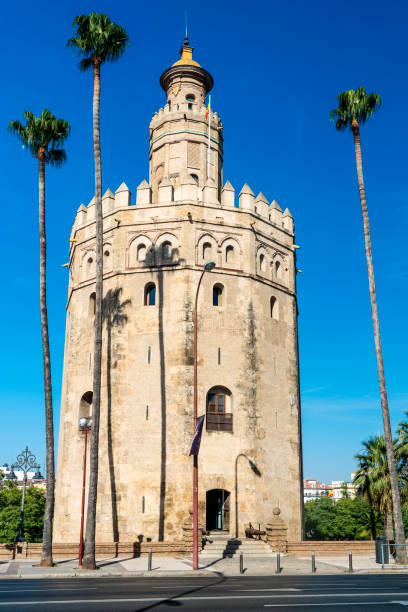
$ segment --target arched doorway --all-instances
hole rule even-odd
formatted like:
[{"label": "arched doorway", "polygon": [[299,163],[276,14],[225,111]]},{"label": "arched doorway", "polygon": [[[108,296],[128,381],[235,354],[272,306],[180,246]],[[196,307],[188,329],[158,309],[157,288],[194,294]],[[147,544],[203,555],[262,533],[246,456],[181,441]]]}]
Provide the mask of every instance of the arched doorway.
[{"label": "arched doorway", "polygon": [[206,492],[206,530],[211,531],[215,530],[222,531],[229,531],[230,513],[230,492],[222,489],[214,489]]}]

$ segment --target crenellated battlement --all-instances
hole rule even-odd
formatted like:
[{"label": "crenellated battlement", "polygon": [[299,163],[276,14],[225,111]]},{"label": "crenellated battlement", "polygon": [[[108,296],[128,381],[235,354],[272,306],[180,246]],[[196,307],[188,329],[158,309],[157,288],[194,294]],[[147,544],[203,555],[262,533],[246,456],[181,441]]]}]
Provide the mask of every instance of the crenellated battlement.
[{"label": "crenellated battlement", "polygon": [[[228,180],[221,191],[221,203],[218,199],[216,183],[211,179],[207,180],[202,189],[189,174],[185,174],[176,188],[167,176],[159,183],[157,200],[154,202],[151,185],[144,179],[136,189],[136,202],[132,204],[130,191],[124,181],[114,193],[108,187],[102,198],[102,207],[104,217],[111,215],[115,210],[131,207],[135,209],[156,208],[177,204],[186,204],[215,207],[221,210],[227,210],[239,212],[245,212],[256,218],[293,234],[294,228],[293,219],[289,209],[282,210],[274,199],[270,204],[261,191],[257,197],[246,182],[240,192],[238,198],[235,197],[235,189]],[[73,231],[78,229],[95,221],[95,199],[93,198],[86,207],[82,202],[78,208],[73,227]]]},{"label": "crenellated battlement", "polygon": [[223,125],[217,112],[211,110],[206,118],[207,108],[204,104],[200,105],[193,104],[191,109],[188,102],[182,102],[171,107],[167,104],[154,113],[149,126],[150,129],[156,129],[161,126],[164,122],[169,121],[194,120],[204,122],[207,126],[210,119],[210,127],[217,129]]}]

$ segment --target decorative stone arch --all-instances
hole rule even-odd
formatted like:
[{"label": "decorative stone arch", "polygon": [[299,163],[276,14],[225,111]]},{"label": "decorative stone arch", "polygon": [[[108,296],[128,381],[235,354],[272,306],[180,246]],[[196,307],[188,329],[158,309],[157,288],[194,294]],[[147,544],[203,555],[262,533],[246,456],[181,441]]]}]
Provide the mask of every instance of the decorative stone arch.
[{"label": "decorative stone arch", "polygon": [[113,254],[112,245],[109,243],[104,243],[103,248],[103,267],[104,273],[112,271],[113,267]]},{"label": "decorative stone arch", "polygon": [[221,245],[222,261],[222,267],[238,269],[242,268],[242,251],[238,242],[236,239],[228,237],[229,238],[224,239]]},{"label": "decorative stone arch", "polygon": [[179,257],[179,242],[177,237],[171,233],[167,232],[158,236],[155,242],[155,247],[156,263],[162,265],[178,263]]},{"label": "decorative stone arch", "polygon": [[214,261],[218,266],[218,244],[214,237],[208,233],[204,233],[199,239],[196,246],[196,265],[202,265],[209,261]]},{"label": "decorative stone arch", "polygon": [[82,257],[81,264],[81,276],[83,281],[88,280],[95,277],[96,273],[96,256],[95,251],[93,247],[84,252]]},{"label": "decorative stone arch", "polygon": [[154,265],[154,251],[151,239],[147,235],[141,234],[132,239],[128,247],[128,259],[127,266],[128,268],[139,267],[146,265]]},{"label": "decorative stone arch", "polygon": [[261,276],[268,277],[270,276],[270,258],[267,249],[262,245],[258,247],[256,254],[256,273]]}]

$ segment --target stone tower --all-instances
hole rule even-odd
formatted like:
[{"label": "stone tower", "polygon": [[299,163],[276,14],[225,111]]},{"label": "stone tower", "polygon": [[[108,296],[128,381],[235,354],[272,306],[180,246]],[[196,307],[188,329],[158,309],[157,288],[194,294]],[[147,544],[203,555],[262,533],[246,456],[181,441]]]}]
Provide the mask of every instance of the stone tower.
[{"label": "stone tower", "polygon": [[[292,540],[301,538],[302,470],[298,366],[296,278],[293,220],[290,213],[244,185],[237,198],[229,181],[222,186],[223,139],[221,119],[204,104],[213,83],[212,76],[191,58],[193,50],[186,41],[181,50],[181,59],[162,74],[160,82],[167,95],[167,104],[154,115],[150,125],[150,177],[138,186],[135,204],[124,182],[113,194],[108,188],[103,197],[104,227],[104,337],[97,537],[97,542],[135,542],[142,537],[172,542],[182,539],[182,525],[192,505],[192,460],[188,455],[193,433],[193,307],[197,284],[205,262],[214,261],[217,267],[204,275],[198,302],[198,415],[207,414],[199,458],[199,521],[209,529],[220,529],[241,536],[249,522],[265,525],[278,505]],[[77,542],[79,537],[83,439],[78,427],[79,417],[91,415],[95,262],[95,214],[93,201],[79,207],[71,234],[69,283],[54,530],[56,542]]]}]

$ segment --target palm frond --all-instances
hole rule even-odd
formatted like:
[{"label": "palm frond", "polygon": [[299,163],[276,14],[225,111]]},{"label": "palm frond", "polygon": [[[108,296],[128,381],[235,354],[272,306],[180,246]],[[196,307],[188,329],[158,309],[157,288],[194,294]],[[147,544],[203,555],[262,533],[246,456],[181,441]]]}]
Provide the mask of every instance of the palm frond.
[{"label": "palm frond", "polygon": [[83,58],[79,65],[80,71],[87,71],[92,65],[94,58],[98,57],[101,62],[113,62],[120,58],[129,42],[129,37],[125,29],[112,21],[106,14],[92,12],[89,16],[85,15],[78,15],[73,22],[73,26],[77,27],[76,37],[68,39],[67,46],[78,52]]},{"label": "palm frond", "polygon": [[45,161],[51,165],[55,167],[59,167],[66,161],[67,157],[66,153],[64,149],[58,149],[52,148],[47,151]]},{"label": "palm frond", "polygon": [[15,133],[24,146],[28,148],[33,156],[37,157],[40,151],[43,150],[45,154],[45,161],[57,165],[61,165],[65,159],[60,153],[57,153],[55,158],[50,152],[61,148],[68,138],[70,133],[70,126],[68,122],[62,119],[56,117],[47,109],[45,109],[40,117],[36,117],[31,111],[24,111],[24,117],[26,121],[24,125],[19,121],[12,121],[9,125],[9,130]]},{"label": "palm frond", "polygon": [[350,90],[338,93],[338,107],[330,112],[330,119],[336,122],[336,129],[343,131],[348,128],[351,129],[353,120],[363,125],[381,106],[381,99],[380,95],[375,93],[367,94],[363,87],[360,87],[355,90]]}]

